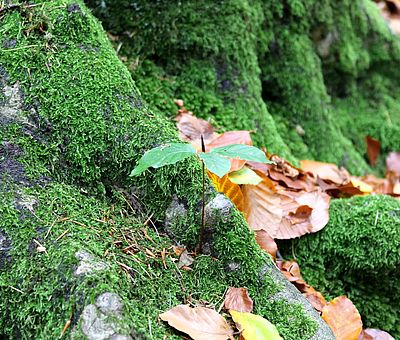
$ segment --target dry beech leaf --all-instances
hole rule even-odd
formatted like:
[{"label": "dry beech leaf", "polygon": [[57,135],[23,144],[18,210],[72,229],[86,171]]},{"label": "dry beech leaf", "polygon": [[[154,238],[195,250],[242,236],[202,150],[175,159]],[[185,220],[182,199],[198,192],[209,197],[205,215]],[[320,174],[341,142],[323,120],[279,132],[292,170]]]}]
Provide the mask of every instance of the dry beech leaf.
[{"label": "dry beech leaf", "polygon": [[335,164],[331,163],[326,163],[308,160],[301,160],[300,164],[303,171],[311,173],[316,177],[320,177],[321,179],[330,181],[336,184],[342,185],[347,184],[350,180],[350,176],[348,172],[344,168],[340,169]]},{"label": "dry beech leaf", "polygon": [[232,183],[229,179],[227,174],[221,178],[207,170],[207,174],[214,186],[217,191],[225,194],[235,205],[239,211],[244,211],[244,197],[241,189],[239,185]]},{"label": "dry beech leaf", "polygon": [[367,152],[368,158],[370,165],[375,166],[380,152],[380,142],[370,136],[366,136],[365,139],[367,146]]},{"label": "dry beech leaf", "polygon": [[316,310],[321,313],[324,307],[327,303],[327,302],[321,293],[317,291],[313,288],[309,287],[303,295],[304,295],[314,308]]},{"label": "dry beech leaf", "polygon": [[232,339],[233,331],[224,318],[215,311],[215,310],[203,307],[198,307],[192,308],[187,305],[179,305],[174,307],[166,312],[159,315],[162,320],[168,322],[168,324],[178,330],[187,334],[195,340],[207,340],[212,339],[219,340]]},{"label": "dry beech leaf", "polygon": [[242,287],[240,288],[230,287],[227,292],[225,297],[224,304],[224,308],[228,310],[234,310],[240,312],[246,312],[250,313],[253,309],[253,300],[249,297],[247,289]]},{"label": "dry beech leaf", "polygon": [[193,263],[194,259],[191,255],[189,255],[188,251],[185,249],[180,255],[178,265],[179,268],[188,267]]},{"label": "dry beech leaf", "polygon": [[243,185],[242,189],[244,197],[244,210],[247,221],[252,230],[265,230],[274,238],[276,233],[279,228],[283,215],[283,211],[281,207],[281,200],[280,195],[276,193],[274,183],[267,177],[260,175],[263,179],[262,182],[257,185]]},{"label": "dry beech leaf", "polygon": [[286,176],[293,178],[297,178],[297,177],[301,172],[301,171],[285,160],[276,155],[271,155],[270,160],[275,162],[275,164],[273,167],[275,171],[280,172]]},{"label": "dry beech leaf", "polygon": [[364,329],[361,333],[358,338],[358,340],[394,340],[394,338],[388,333],[384,331],[378,329],[374,329],[368,328],[369,329]]},{"label": "dry beech leaf", "polygon": [[185,141],[190,142],[197,150],[201,151],[201,134],[203,136],[205,143],[209,142],[214,139],[219,135],[213,131],[215,130],[210,123],[202,119],[200,119],[191,114],[187,113],[181,113],[176,117],[177,123],[177,127],[180,134],[180,138]]},{"label": "dry beech leaf", "polygon": [[256,232],[255,230],[256,236],[256,241],[259,246],[265,251],[270,254],[273,258],[275,261],[278,248],[276,243],[273,238],[269,235],[267,231],[263,230],[257,230]]},{"label": "dry beech leaf", "polygon": [[346,296],[341,296],[337,297],[331,301],[323,308],[322,313],[322,317],[329,326],[333,332],[337,340],[357,340],[362,330],[362,324],[361,317],[357,309],[352,302]]}]

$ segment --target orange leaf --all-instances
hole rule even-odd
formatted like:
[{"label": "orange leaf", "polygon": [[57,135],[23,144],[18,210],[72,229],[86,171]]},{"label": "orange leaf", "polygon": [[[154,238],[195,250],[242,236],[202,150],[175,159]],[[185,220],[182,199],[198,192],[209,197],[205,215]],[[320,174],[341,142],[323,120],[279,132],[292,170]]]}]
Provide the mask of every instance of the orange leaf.
[{"label": "orange leaf", "polygon": [[350,176],[348,172],[343,168],[339,169],[336,164],[330,163],[326,163],[308,160],[302,160],[300,162],[302,170],[311,173],[316,177],[320,177],[321,179],[330,181],[334,183],[342,185],[348,183],[350,180]]},{"label": "orange leaf", "polygon": [[219,340],[232,339],[233,331],[224,318],[214,310],[203,307],[198,307],[192,308],[187,305],[179,305],[174,307],[168,311],[159,315],[159,316],[163,321],[167,321],[170,325],[178,330],[187,334],[196,340],[203,340],[214,339]]},{"label": "orange leaf", "polygon": [[207,174],[217,191],[225,194],[235,205],[239,211],[244,211],[244,197],[241,189],[239,185],[232,183],[229,179],[227,174],[221,178],[207,170]]},{"label": "orange leaf", "polygon": [[224,308],[230,310],[234,310],[240,312],[250,313],[253,309],[253,300],[249,297],[248,292],[246,288],[238,288],[230,287],[227,292],[225,297],[224,304]]},{"label": "orange leaf", "polygon": [[380,152],[380,142],[370,136],[366,136],[365,139],[367,146],[367,153],[369,161],[369,163],[373,166],[375,166]]},{"label": "orange leaf", "polygon": [[357,309],[352,302],[346,296],[341,296],[336,298],[331,301],[323,308],[322,313],[322,317],[329,326],[333,332],[337,340],[357,340],[362,330],[362,324],[361,317]]},{"label": "orange leaf", "polygon": [[243,185],[242,187],[244,198],[244,210],[247,221],[252,230],[266,230],[270,236],[274,238],[279,228],[283,215],[283,211],[281,207],[281,199],[279,194],[277,194],[273,183],[270,179],[264,176],[260,173],[257,173],[263,178],[262,182],[257,185]]},{"label": "orange leaf", "polygon": [[268,253],[274,258],[272,259],[276,259],[276,255],[277,251],[278,250],[277,245],[273,238],[269,235],[267,231],[263,230],[257,230],[256,232],[255,230],[256,236],[256,241],[261,248]]}]

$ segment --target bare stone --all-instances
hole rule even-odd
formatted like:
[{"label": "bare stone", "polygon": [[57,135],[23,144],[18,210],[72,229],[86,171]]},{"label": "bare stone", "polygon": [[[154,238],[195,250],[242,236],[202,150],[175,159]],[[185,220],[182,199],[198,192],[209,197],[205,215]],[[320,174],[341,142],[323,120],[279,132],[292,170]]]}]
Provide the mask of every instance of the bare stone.
[{"label": "bare stone", "polygon": [[75,269],[74,274],[76,276],[86,275],[89,274],[94,271],[99,271],[104,270],[108,267],[106,263],[102,261],[99,260],[91,254],[84,250],[79,250],[79,251],[75,253],[75,256],[80,262],[77,268]]},{"label": "bare stone", "polygon": [[6,85],[2,88],[5,99],[4,103],[0,106],[0,125],[9,123],[18,122],[28,124],[28,119],[21,114],[22,103],[22,99],[21,92],[18,82],[11,86]]},{"label": "bare stone", "polygon": [[118,294],[109,292],[107,292],[100,295],[96,298],[96,300],[95,304],[103,314],[113,314],[118,315],[122,314],[123,308],[123,304],[121,299]]},{"label": "bare stone", "polygon": [[222,219],[225,223],[230,217],[232,208],[234,207],[233,203],[223,194],[219,194],[207,204],[205,208],[206,226],[211,227],[216,224],[218,220]]},{"label": "bare stone", "polygon": [[82,332],[87,336],[88,340],[127,340],[134,339],[128,335],[120,334],[122,326],[118,321],[121,320],[123,305],[121,298],[116,293],[106,292],[97,297],[95,304],[87,305],[82,312],[81,317],[82,322],[81,325]]}]

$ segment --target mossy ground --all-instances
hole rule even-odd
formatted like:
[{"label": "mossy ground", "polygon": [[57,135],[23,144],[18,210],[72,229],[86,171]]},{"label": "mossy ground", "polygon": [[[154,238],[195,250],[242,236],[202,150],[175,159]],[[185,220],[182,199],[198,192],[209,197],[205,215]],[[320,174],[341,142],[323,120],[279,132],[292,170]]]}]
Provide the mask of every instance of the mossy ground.
[{"label": "mossy ground", "polygon": [[[175,221],[174,229],[183,231],[174,240],[193,246],[197,244],[201,185],[199,164],[194,160],[149,172],[138,179],[130,179],[128,175],[143,152],[162,143],[178,140],[172,123],[164,120],[159,111],[153,112],[143,103],[127,69],[121,65],[99,24],[80,1],[66,3],[58,0],[35,3],[34,7],[22,4],[2,13],[0,20],[0,76],[1,84],[17,86],[18,116],[0,122],[1,150],[19,150],[13,154],[4,153],[0,161],[12,161],[16,167],[9,169],[0,186],[0,227],[12,241],[11,261],[0,275],[1,305],[0,334],[12,337],[56,338],[73,311],[72,326],[76,325],[81,310],[101,292],[110,291],[119,293],[126,304],[125,319],[128,326],[145,335],[160,338],[172,330],[156,320],[158,313],[184,301],[191,295],[194,300],[203,300],[218,305],[227,286],[246,286],[255,301],[255,312],[265,316],[278,327],[283,337],[289,339],[308,338],[314,334],[316,325],[298,304],[269,300],[273,293],[282,289],[261,271],[263,267],[272,264],[270,258],[261,252],[241,215],[235,210],[228,221],[218,223],[215,227],[214,248],[221,257],[198,256],[193,265],[193,271],[179,271],[169,257],[164,268],[160,258],[150,259],[143,251],[146,247],[157,254],[164,248],[169,249],[173,242],[166,237],[158,237],[154,229],[144,227],[142,221],[150,215],[161,225],[172,196],[176,194],[188,211],[185,220]],[[107,250],[108,269],[82,278],[72,277],[73,266],[77,264],[74,253],[82,248],[103,259]],[[140,250],[134,257],[125,257],[113,242],[118,235],[125,231],[136,235]],[[125,205],[116,193],[117,188],[124,188],[138,198],[137,218],[127,215]],[[37,201],[32,210],[18,204],[21,195]],[[127,277],[116,263],[116,258],[135,270]],[[48,253],[37,253],[34,238],[45,246]],[[154,242],[142,237],[144,228]],[[236,263],[235,270],[229,271],[230,262]],[[106,215],[106,223],[99,222]],[[67,229],[65,236],[56,240]]]},{"label": "mossy ground", "polygon": [[[72,312],[72,328],[76,326],[82,309],[101,293],[108,291],[119,293],[125,304],[124,318],[125,331],[133,329],[144,337],[160,339],[166,334],[174,338],[171,328],[158,321],[158,314],[189,299],[193,304],[204,300],[217,307],[222,303],[225,290],[230,286],[246,286],[255,302],[255,312],[266,317],[277,326],[282,336],[287,339],[306,339],[315,331],[315,323],[304,316],[300,305],[289,305],[283,301],[269,301],[269,297],[280,289],[267,277],[261,275],[256,269],[267,259],[259,251],[251,235],[240,228],[228,230],[231,224],[223,229],[225,258],[218,259],[207,256],[197,256],[190,271],[178,269],[171,240],[151,226],[133,216],[121,193],[115,192],[114,205],[83,195],[77,188],[61,184],[50,184],[45,187],[32,187],[24,190],[23,194],[35,198],[34,212],[25,211],[23,218],[20,211],[12,207],[16,199],[11,193],[2,195],[0,228],[8,234],[12,241],[11,264],[3,270],[0,280],[1,304],[0,333],[10,337],[29,337],[34,334],[37,339],[58,337]],[[79,263],[74,254],[83,248],[108,264],[108,269],[79,278],[73,277],[73,268]],[[228,259],[241,265],[239,272],[231,271],[226,267]],[[33,238],[46,247],[47,253],[38,253]],[[133,269],[128,274],[119,267],[117,261]],[[124,247],[134,244],[130,249],[136,254],[130,255],[123,252]],[[167,254],[164,268],[161,253],[164,249]],[[23,292],[17,292],[10,287],[16,288]],[[66,231],[65,237],[58,239]]]},{"label": "mossy ground", "polygon": [[349,199],[340,199],[332,201],[330,211],[330,220],[325,230],[293,242],[286,251],[288,256],[295,254],[305,280],[329,298],[333,298],[340,295],[347,295],[354,303],[361,313],[365,327],[378,328],[390,332],[396,339],[400,334],[398,320],[400,316],[400,294],[398,280],[398,269],[400,265],[400,231],[398,227],[400,222],[400,202],[393,198],[381,195],[376,196],[356,197]]},{"label": "mossy ground", "polygon": [[[110,1],[104,7],[94,0],[89,2],[108,30],[120,35],[120,55],[128,58],[126,63],[143,94],[144,99],[158,109],[163,116],[174,117],[176,110],[172,98],[182,98],[196,115],[209,119],[221,130],[238,129],[256,130],[255,143],[294,162],[298,159],[309,158],[336,163],[346,167],[354,174],[360,175],[373,171],[367,164],[364,137],[369,135],[382,141],[382,158],[390,151],[398,147],[397,128],[400,108],[397,94],[398,82],[399,40],[391,33],[374,4],[366,0],[316,1],[310,0],[261,2],[233,1],[216,5],[208,1],[181,3],[172,1],[159,1],[153,6],[144,1],[135,2],[135,6],[123,0]],[[383,172],[383,163],[381,159],[377,171]]]},{"label": "mossy ground", "polygon": [[[255,143],[292,161],[308,158],[336,163],[347,168],[354,176],[373,172],[383,174],[385,157],[388,152],[400,149],[399,137],[400,109],[398,90],[399,82],[400,40],[391,33],[374,3],[368,0],[348,0],[238,1],[221,2],[217,4],[206,1],[184,3],[162,0],[151,6],[144,1],[135,2],[135,6],[124,0],[109,1],[105,6],[100,6],[98,1],[88,0],[108,31],[119,35],[120,53],[142,91],[144,99],[156,107],[161,115],[172,118],[176,111],[172,98],[184,98],[187,107],[200,117],[208,119],[222,131],[226,129],[256,129]],[[319,277],[324,282],[317,285],[328,294],[348,293],[360,309],[367,326],[380,326],[397,334],[392,308],[394,304],[387,299],[395,283],[387,257],[382,257],[382,247],[392,250],[398,242],[394,237],[397,232],[394,219],[388,220],[391,229],[376,229],[369,217],[396,204],[389,199],[372,198],[365,206],[357,201],[333,201],[331,221],[327,231],[310,238],[317,246],[302,253],[319,260],[309,261],[301,266],[307,278]],[[368,165],[364,138],[368,135],[381,141],[381,154],[375,169]],[[345,221],[361,234],[348,233],[343,221],[336,217],[343,213],[349,218]],[[359,260],[367,274],[347,267],[353,259]],[[351,258],[335,256],[335,247],[351,254]],[[320,249],[325,241],[330,252],[326,259]],[[378,282],[367,278],[371,275],[385,281],[384,288]],[[331,272],[324,267],[330,256],[336,260],[326,268],[332,268]],[[358,211],[350,211],[348,204],[354,203]],[[344,244],[335,240],[345,237]],[[354,243],[353,236],[363,244]],[[359,219],[364,210],[367,216]]]}]

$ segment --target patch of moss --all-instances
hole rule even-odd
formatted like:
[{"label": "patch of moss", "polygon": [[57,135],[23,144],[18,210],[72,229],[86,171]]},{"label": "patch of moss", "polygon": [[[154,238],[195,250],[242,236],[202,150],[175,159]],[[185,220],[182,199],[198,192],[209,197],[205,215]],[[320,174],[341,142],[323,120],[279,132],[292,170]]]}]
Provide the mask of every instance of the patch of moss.
[{"label": "patch of moss", "polygon": [[[187,160],[176,165],[150,171],[138,178],[132,179],[127,176],[138,159],[147,149],[178,139],[173,125],[158,114],[153,114],[142,101],[127,69],[120,63],[99,24],[81,1],[67,3],[58,0],[25,7],[21,4],[1,17],[0,35],[4,40],[16,39],[16,46],[0,48],[0,64],[7,77],[7,83],[18,86],[19,118],[0,127],[2,142],[17,146],[21,151],[16,160],[27,179],[23,184],[11,179],[0,188],[1,228],[12,241],[11,262],[2,273],[0,280],[1,306],[0,333],[12,337],[58,337],[72,312],[72,327],[76,325],[84,306],[93,301],[98,294],[107,291],[118,292],[126,304],[125,322],[139,332],[159,338],[172,330],[156,322],[158,313],[184,301],[190,294],[217,305],[227,286],[247,286],[254,297],[257,307],[266,316],[280,323],[279,328],[287,338],[310,338],[315,331],[316,324],[300,306],[283,301],[279,304],[269,302],[268,297],[281,288],[268,275],[262,274],[262,268],[272,264],[270,258],[262,253],[240,214],[234,210],[230,219],[215,225],[215,247],[220,256],[217,260],[203,255],[196,259],[193,272],[182,272],[176,269],[176,265],[168,256],[165,270],[161,259],[146,255],[145,247],[156,253],[171,247],[172,241],[150,229],[146,232],[154,242],[140,236],[143,228],[142,221],[127,215],[125,206],[113,194],[120,186],[136,198],[140,210],[160,224],[175,194],[188,211],[184,232],[175,236],[177,240],[192,245],[197,242],[199,230],[200,166],[195,160]],[[108,249],[108,269],[79,279],[72,276],[73,266],[78,263],[74,252],[83,248],[101,259]],[[134,257],[125,256],[114,242],[115,235],[126,231],[137,237],[140,250]],[[125,278],[114,259],[129,266],[133,272]],[[284,323],[286,311],[293,311],[293,319],[299,329]],[[44,245],[48,253],[38,253],[34,239]],[[37,184],[43,176],[51,177],[45,183]],[[18,202],[29,197],[29,203]],[[174,221],[174,227],[179,228],[179,221]],[[235,265],[231,271],[229,265],[233,261]]]},{"label": "patch of moss", "polygon": [[[397,321],[400,316],[400,295],[398,277],[397,273],[400,265],[400,251],[398,245],[400,241],[400,232],[398,226],[400,222],[400,204],[398,200],[387,196],[379,195],[356,197],[349,199],[338,199],[331,202],[329,224],[320,232],[301,238],[294,242],[294,252],[299,263],[305,280],[325,295],[331,298],[341,295],[347,295],[354,303],[362,315],[364,326],[386,330],[396,338],[399,334],[400,329]],[[287,249],[289,255],[291,250]]]},{"label": "patch of moss", "polygon": [[[283,301],[269,302],[269,296],[280,289],[272,281],[258,272],[260,267],[267,259],[259,250],[250,232],[240,227],[240,223],[229,224],[233,229],[230,233],[225,229],[220,229],[225,238],[219,242],[216,247],[224,246],[225,256],[218,259],[203,255],[195,258],[192,272],[178,269],[171,240],[127,213],[129,208],[116,192],[116,201],[113,205],[81,194],[77,188],[61,184],[51,184],[44,188],[34,187],[24,190],[24,194],[36,199],[33,212],[26,211],[25,217],[13,206],[17,198],[11,193],[2,195],[0,229],[7,233],[12,241],[12,263],[2,271],[0,281],[1,303],[0,334],[12,337],[58,337],[72,312],[72,328],[76,326],[84,306],[93,302],[96,296],[106,291],[117,292],[125,303],[124,322],[127,328],[154,338],[162,338],[164,334],[174,335],[166,324],[157,322],[158,314],[189,299],[193,302],[206,301],[218,307],[222,301],[224,292],[228,286],[246,286],[255,302],[257,312],[274,322],[283,336],[288,339],[309,338],[315,330],[315,323],[306,317],[300,305],[289,305]],[[79,263],[74,254],[82,248],[108,264],[107,269],[81,277],[73,277],[73,268]],[[228,271],[227,261],[239,264],[240,270]],[[47,248],[47,253],[39,253],[34,239]],[[118,262],[132,268],[128,275],[118,266]],[[126,253],[122,250],[130,245],[134,255]],[[165,267],[161,256],[163,249],[167,253]],[[146,249],[156,256],[151,257]]]}]

